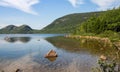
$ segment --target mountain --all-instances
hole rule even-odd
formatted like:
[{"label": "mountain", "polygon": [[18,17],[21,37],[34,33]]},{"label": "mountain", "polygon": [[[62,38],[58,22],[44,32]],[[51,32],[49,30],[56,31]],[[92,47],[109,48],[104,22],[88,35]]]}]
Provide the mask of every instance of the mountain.
[{"label": "mountain", "polygon": [[120,20],[119,22],[120,16],[120,8],[117,9],[116,9],[105,11],[96,12],[80,13],[70,14],[59,18],[54,21],[50,24],[41,30],[34,30],[30,27],[26,25],[19,26],[19,27],[12,25],[7,26],[4,28],[0,29],[0,33],[70,33],[79,34],[88,33],[101,34],[99,33],[103,32],[107,30],[110,30],[118,32],[120,32]]},{"label": "mountain", "polygon": [[53,22],[41,30],[42,33],[69,33],[73,32],[76,28],[78,26],[83,22],[84,22],[92,16],[97,16],[102,12],[91,12],[87,13],[78,13],[67,15],[57,19]]},{"label": "mountain", "polygon": [[15,33],[13,34],[20,33],[26,33],[24,34],[28,33],[32,33],[31,32],[33,29],[27,25],[22,25],[18,27],[19,26],[9,25],[5,27],[1,29],[0,28],[0,33],[4,34]]}]

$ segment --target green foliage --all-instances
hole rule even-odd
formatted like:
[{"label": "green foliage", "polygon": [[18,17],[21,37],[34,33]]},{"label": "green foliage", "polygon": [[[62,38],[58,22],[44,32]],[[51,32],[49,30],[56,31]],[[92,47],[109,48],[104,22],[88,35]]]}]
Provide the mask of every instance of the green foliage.
[{"label": "green foliage", "polygon": [[71,14],[57,19],[52,23],[40,31],[43,33],[73,33],[76,28],[77,27],[83,22],[85,21],[95,14],[96,16],[100,14],[98,13],[102,13],[100,12],[92,12],[88,13],[81,13]]},{"label": "green foliage", "polygon": [[117,66],[115,61],[113,60],[114,61],[101,60],[102,59],[98,60],[98,63],[100,67],[102,72],[117,72],[115,69],[116,65]]},{"label": "green foliage", "polygon": [[86,21],[82,23],[82,24],[77,27],[76,28],[76,29],[73,34],[80,35],[88,35],[95,36],[93,35],[103,37],[107,37],[112,41],[119,41],[120,39],[120,8],[116,9],[114,9],[106,11],[102,13],[98,16],[93,16]]},{"label": "green foliage", "polygon": [[97,36],[103,37],[107,37],[112,41],[116,41],[120,40],[120,33],[115,32],[110,30],[107,30],[102,33]]},{"label": "green foliage", "polygon": [[109,10],[105,12],[104,11],[101,15],[97,16],[94,16],[90,18],[86,21],[82,23],[82,24],[78,26],[75,32],[75,34],[81,34],[81,32],[88,33],[100,34],[107,30],[110,30],[116,32],[120,32],[120,19],[119,21],[120,17],[120,8],[117,9]]}]

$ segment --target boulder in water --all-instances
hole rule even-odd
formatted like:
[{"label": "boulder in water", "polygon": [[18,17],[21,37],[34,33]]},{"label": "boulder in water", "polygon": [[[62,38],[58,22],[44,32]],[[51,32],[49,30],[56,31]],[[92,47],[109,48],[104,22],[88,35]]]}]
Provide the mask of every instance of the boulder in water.
[{"label": "boulder in water", "polygon": [[57,57],[58,56],[56,52],[57,51],[51,50],[45,55],[46,58],[51,57]]}]

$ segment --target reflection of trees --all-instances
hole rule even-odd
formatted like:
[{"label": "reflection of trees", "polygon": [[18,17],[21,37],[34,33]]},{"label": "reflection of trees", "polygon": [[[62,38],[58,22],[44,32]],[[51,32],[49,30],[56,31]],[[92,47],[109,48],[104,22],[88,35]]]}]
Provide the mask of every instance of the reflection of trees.
[{"label": "reflection of trees", "polygon": [[[114,49],[111,45],[110,47],[110,44],[108,44],[95,40],[86,39],[82,39],[76,40],[78,39],[73,39],[61,37],[54,37],[52,38],[47,38],[46,40],[53,44],[55,46],[59,48],[62,48],[66,50],[66,51],[73,52],[79,52],[77,51],[81,52],[84,51],[85,52],[89,52],[93,54],[99,54],[97,55],[104,54],[111,54],[116,51]],[[105,44],[107,45],[104,45]]]},{"label": "reflection of trees", "polygon": [[116,61],[119,65],[120,63],[120,54],[116,52],[118,51],[113,47],[115,46],[110,45],[112,44],[107,43],[92,39],[73,39],[61,37],[53,37],[51,38],[47,38],[46,40],[48,41],[58,48],[61,48],[69,52],[78,53],[83,53],[84,52],[89,53],[96,56],[105,55],[106,56],[108,60],[112,60],[115,59],[115,63]]},{"label": "reflection of trees", "polygon": [[5,40],[12,43],[17,41],[21,41],[21,42],[25,43],[29,42],[31,38],[29,37],[5,37],[4,40]]}]

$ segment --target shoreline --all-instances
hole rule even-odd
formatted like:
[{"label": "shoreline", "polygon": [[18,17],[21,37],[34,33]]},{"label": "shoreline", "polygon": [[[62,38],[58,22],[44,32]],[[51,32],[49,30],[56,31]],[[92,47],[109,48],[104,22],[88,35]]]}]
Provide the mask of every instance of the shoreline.
[{"label": "shoreline", "polygon": [[114,44],[117,48],[118,46],[118,50],[120,50],[120,40],[118,41],[112,42],[108,37],[104,37],[94,36],[88,36],[76,35],[67,35],[64,37],[68,38],[81,39],[85,39],[98,40],[102,42],[108,43],[112,45]]}]

